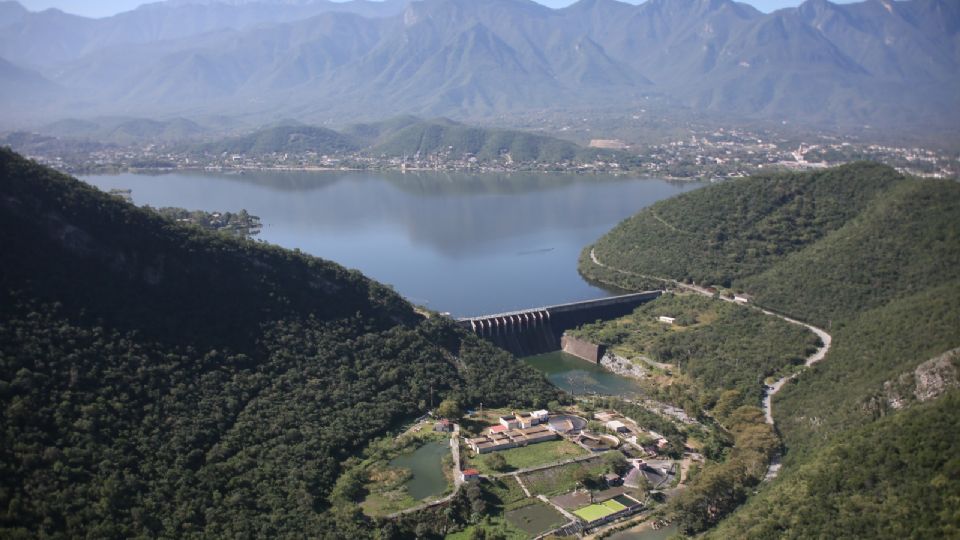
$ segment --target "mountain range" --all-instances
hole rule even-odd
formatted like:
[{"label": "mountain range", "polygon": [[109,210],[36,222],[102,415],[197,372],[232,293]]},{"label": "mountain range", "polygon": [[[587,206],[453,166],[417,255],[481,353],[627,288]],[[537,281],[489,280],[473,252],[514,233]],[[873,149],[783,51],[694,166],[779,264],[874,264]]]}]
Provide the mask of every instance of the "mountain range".
[{"label": "mountain range", "polygon": [[[53,10],[31,13],[15,2],[0,2],[0,84],[11,97],[1,106],[9,121],[24,124],[83,114],[171,116],[229,115],[258,121],[285,116],[315,122],[385,118],[404,113],[472,119],[534,111],[638,108],[652,102],[730,117],[840,126],[957,126],[960,112],[960,4],[949,0],[876,0],[840,5],[818,0],[768,14],[732,0],[651,0],[636,6],[612,0],[582,0],[564,9],[550,9],[529,0],[406,0],[330,2],[325,0],[192,1],[159,2],[103,19],[88,19]],[[44,92],[40,105],[31,89]]]}]

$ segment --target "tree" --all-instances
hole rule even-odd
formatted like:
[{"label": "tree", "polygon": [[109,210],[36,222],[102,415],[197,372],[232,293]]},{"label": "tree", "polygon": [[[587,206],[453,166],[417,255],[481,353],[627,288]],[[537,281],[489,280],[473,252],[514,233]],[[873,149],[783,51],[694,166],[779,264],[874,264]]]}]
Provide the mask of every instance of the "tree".
[{"label": "tree", "polygon": [[459,419],[463,414],[463,410],[458,400],[452,397],[443,400],[438,406],[437,411],[440,417],[450,419]]},{"label": "tree", "polygon": [[743,403],[742,394],[739,390],[733,389],[724,391],[720,396],[712,412],[721,422],[725,421],[732,412]]},{"label": "tree", "polygon": [[506,460],[502,454],[497,453],[493,453],[485,458],[485,461],[488,467],[494,470],[499,472],[504,471],[508,468],[508,464]]},{"label": "tree", "polygon": [[616,450],[605,453],[603,459],[608,471],[611,473],[620,474],[628,468],[628,463],[624,455],[619,451]]},{"label": "tree", "polygon": [[573,478],[576,483],[585,488],[587,487],[591,479],[589,471],[583,467],[579,467],[573,474]]}]

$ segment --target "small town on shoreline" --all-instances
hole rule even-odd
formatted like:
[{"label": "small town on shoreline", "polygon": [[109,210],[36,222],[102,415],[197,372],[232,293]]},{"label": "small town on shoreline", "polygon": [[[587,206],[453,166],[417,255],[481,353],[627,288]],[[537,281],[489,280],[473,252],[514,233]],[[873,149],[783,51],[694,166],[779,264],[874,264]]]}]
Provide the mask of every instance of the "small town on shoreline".
[{"label": "small town on shoreline", "polygon": [[960,172],[960,156],[941,149],[864,142],[858,138],[820,134],[802,138],[740,128],[691,128],[688,135],[654,143],[635,144],[616,138],[591,138],[586,149],[604,150],[594,159],[576,159],[556,161],[517,161],[506,151],[493,160],[450,149],[427,154],[391,155],[360,151],[325,153],[321,151],[281,151],[258,153],[210,152],[193,145],[159,142],[107,143],[22,132],[9,133],[0,137],[0,143],[8,144],[41,163],[72,174],[135,172],[201,171],[239,173],[250,171],[350,171],[354,170],[421,171],[460,171],[484,173],[501,173],[530,171],[579,173],[638,174],[680,181],[707,181],[746,176],[760,172],[811,170],[864,160],[888,164],[904,174],[932,178],[956,178]]}]

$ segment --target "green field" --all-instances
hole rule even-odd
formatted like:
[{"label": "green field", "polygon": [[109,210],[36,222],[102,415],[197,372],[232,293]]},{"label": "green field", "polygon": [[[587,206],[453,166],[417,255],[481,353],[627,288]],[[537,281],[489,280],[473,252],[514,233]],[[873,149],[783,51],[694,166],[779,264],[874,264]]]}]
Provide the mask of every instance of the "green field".
[{"label": "green field", "polygon": [[602,502],[602,505],[614,511],[614,512],[618,512],[627,508],[628,507],[613,499]]},{"label": "green field", "polygon": [[[543,465],[584,455],[589,452],[567,440],[560,440],[548,441],[479,456],[467,457],[467,466],[476,468],[483,474],[495,474],[499,472],[507,472],[525,468]],[[494,471],[487,464],[487,457],[496,454],[503,455],[508,467],[503,471]]]},{"label": "green field", "polygon": [[601,519],[617,512],[618,510],[613,509],[603,504],[593,504],[577,510],[573,512],[574,514],[588,522],[592,522]]}]

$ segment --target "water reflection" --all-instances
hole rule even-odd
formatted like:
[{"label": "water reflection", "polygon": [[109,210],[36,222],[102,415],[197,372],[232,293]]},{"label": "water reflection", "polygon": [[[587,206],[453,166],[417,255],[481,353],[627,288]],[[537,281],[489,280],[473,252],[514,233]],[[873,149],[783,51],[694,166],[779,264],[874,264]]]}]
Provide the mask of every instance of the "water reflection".
[{"label": "water reflection", "polygon": [[155,176],[127,174],[89,177],[85,180],[104,189],[129,188],[136,204],[233,211],[244,208],[263,219],[262,239],[339,262],[395,287],[413,301],[457,315],[475,315],[605,296],[606,291],[583,281],[575,270],[580,250],[625,217],[654,202],[698,186],[650,179],[560,174],[357,173],[254,173],[242,174],[177,173]]},{"label": "water reflection", "polygon": [[632,379],[618,375],[598,365],[562,352],[557,351],[534,356],[524,357],[523,361],[543,373],[552,384],[569,393],[580,395],[596,394],[601,395],[635,396],[641,393],[641,388],[638,382]]}]

